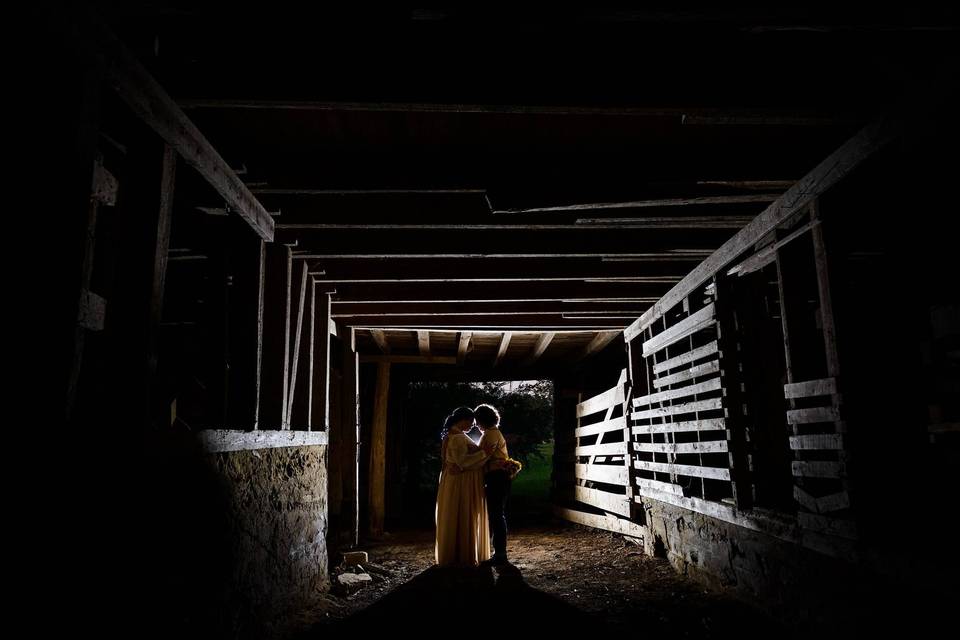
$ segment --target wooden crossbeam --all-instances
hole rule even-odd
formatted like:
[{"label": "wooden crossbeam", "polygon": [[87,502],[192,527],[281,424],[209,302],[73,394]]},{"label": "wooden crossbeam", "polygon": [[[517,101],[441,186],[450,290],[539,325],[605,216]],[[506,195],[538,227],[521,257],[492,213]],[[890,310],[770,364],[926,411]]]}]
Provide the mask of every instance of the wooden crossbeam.
[{"label": "wooden crossbeam", "polygon": [[524,360],[524,365],[530,365],[536,362],[544,353],[554,338],[556,334],[552,332],[543,332],[539,337],[531,352]]},{"label": "wooden crossbeam", "polygon": [[501,361],[508,349],[512,336],[512,332],[508,331],[502,332],[502,334],[497,353],[493,362],[493,366],[496,367]]},{"label": "wooden crossbeam", "polygon": [[385,336],[384,330],[378,329],[371,329],[370,332],[373,339],[383,354],[390,354],[390,348]]},{"label": "wooden crossbeam", "polygon": [[467,331],[459,332],[458,339],[458,347],[456,360],[458,364],[463,364],[471,347],[472,332]]},{"label": "wooden crossbeam", "polygon": [[427,357],[431,355],[430,350],[430,336],[429,331],[422,330],[420,331],[416,331],[418,343],[419,355]]},{"label": "wooden crossbeam", "polygon": [[51,14],[50,19],[68,23],[56,25],[62,33],[69,36],[81,51],[101,56],[109,62],[105,66],[108,83],[139,118],[173,148],[181,158],[204,178],[236,213],[242,217],[261,238],[272,242],[274,233],[274,222],[270,215],[227,163],[177,104],[131,52],[102,21],[78,5],[70,5],[72,14]]},{"label": "wooden crossbeam", "polygon": [[655,320],[684,299],[716,273],[751,247],[780,224],[798,212],[850,173],[865,160],[895,138],[899,129],[898,123],[891,118],[881,117],[863,128],[820,163],[768,207],[752,221],[708,257],[630,326],[625,332],[628,340],[639,334]]},{"label": "wooden crossbeam", "polygon": [[756,194],[671,198],[578,204],[519,209],[512,209],[492,210],[493,214],[518,214],[602,210],[637,208],[668,207],[699,205],[759,203],[775,201],[780,195],[779,193],[767,193],[765,194]]}]

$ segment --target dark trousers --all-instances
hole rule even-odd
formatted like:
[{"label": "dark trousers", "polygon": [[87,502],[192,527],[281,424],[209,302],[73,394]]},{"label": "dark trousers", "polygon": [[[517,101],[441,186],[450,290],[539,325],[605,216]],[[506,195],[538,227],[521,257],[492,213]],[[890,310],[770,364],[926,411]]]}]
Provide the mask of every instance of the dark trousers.
[{"label": "dark trousers", "polygon": [[485,474],[485,487],[489,521],[494,551],[498,557],[506,557],[507,528],[505,511],[507,499],[509,495],[512,482],[505,471],[493,471]]}]

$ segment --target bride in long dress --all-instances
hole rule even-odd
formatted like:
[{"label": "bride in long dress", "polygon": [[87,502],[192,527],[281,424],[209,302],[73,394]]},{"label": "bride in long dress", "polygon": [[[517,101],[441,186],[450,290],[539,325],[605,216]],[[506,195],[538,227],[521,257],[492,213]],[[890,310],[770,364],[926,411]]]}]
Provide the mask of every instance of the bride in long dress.
[{"label": "bride in long dress", "polygon": [[491,557],[491,544],[484,484],[483,467],[489,453],[478,448],[465,433],[472,428],[474,421],[473,411],[467,407],[459,407],[446,419],[441,449],[442,464],[435,512],[436,529],[435,560],[439,566],[476,566]]}]

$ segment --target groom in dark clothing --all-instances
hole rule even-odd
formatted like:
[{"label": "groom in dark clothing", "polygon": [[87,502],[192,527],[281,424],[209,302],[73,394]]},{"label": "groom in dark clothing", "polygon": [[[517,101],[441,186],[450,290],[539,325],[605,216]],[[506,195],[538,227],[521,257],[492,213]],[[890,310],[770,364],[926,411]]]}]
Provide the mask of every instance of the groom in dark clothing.
[{"label": "groom in dark clothing", "polygon": [[491,405],[481,404],[474,411],[476,423],[483,433],[479,447],[491,452],[485,468],[485,486],[488,514],[494,554],[488,563],[496,565],[507,564],[507,529],[505,509],[512,482],[502,463],[509,457],[505,440],[499,428],[500,416],[497,410]]}]

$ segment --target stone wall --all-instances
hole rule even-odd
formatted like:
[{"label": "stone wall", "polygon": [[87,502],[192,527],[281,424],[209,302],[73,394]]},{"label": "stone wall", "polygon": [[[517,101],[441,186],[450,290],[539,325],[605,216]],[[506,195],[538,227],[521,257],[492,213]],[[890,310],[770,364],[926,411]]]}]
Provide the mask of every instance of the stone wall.
[{"label": "stone wall", "polygon": [[329,588],[328,558],[326,543],[327,525],[327,481],[326,466],[327,446],[315,445],[212,453],[208,455],[225,491],[232,558],[232,588],[226,598],[222,623],[230,637],[270,637],[282,633],[285,623],[295,613],[309,607]]},{"label": "stone wall", "polygon": [[920,562],[915,554],[905,564],[908,570],[895,565],[907,549],[894,545],[877,548],[863,547],[856,561],[828,556],[787,541],[656,500],[644,498],[642,517],[646,525],[642,543],[646,554],[667,558],[678,572],[714,589],[727,590],[743,600],[756,604],[802,633],[852,634],[875,628],[879,631],[891,624],[907,624],[917,630],[939,617],[945,594],[951,593],[934,565]]}]

